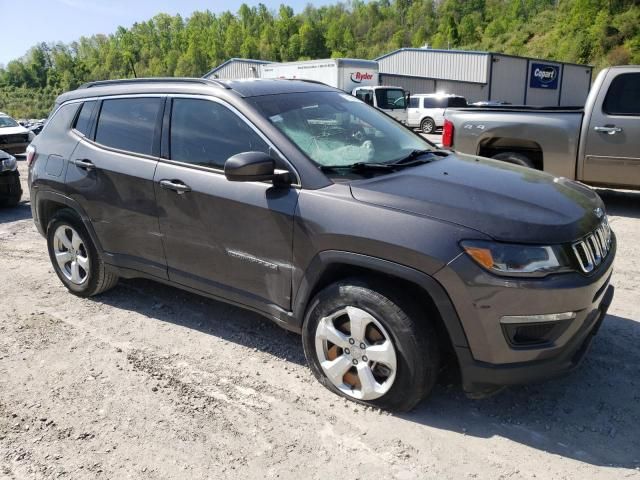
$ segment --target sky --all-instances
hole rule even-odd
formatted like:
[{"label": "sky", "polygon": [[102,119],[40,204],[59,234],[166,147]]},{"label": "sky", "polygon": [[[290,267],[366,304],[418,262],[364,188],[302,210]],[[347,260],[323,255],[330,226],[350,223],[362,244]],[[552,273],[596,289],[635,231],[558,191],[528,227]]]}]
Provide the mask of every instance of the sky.
[{"label": "sky", "polygon": [[[243,1],[205,0],[21,0],[0,0],[0,23],[2,34],[0,41],[0,64],[6,65],[9,61],[20,57],[26,53],[29,48],[40,42],[69,42],[84,36],[101,33],[105,34],[114,33],[118,26],[128,27],[137,22],[147,20],[159,13],[180,14],[184,17],[188,16],[194,11],[208,9],[215,13],[229,10],[235,13]],[[289,5],[297,12],[301,11],[307,4],[322,5],[336,2],[329,0],[244,0],[250,7],[263,2],[269,9],[276,10],[282,2]]]}]

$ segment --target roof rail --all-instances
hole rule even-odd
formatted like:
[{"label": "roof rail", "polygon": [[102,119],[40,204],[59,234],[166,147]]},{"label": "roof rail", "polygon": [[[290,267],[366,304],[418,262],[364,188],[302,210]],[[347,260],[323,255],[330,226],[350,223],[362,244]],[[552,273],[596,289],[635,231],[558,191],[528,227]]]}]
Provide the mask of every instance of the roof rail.
[{"label": "roof rail", "polygon": [[131,84],[158,83],[195,83],[205,85],[215,85],[227,89],[232,89],[227,85],[219,80],[202,78],[178,77],[150,77],[148,78],[134,78],[124,79],[102,80],[85,83],[78,87],[78,89],[90,88],[94,87],[114,85]]}]

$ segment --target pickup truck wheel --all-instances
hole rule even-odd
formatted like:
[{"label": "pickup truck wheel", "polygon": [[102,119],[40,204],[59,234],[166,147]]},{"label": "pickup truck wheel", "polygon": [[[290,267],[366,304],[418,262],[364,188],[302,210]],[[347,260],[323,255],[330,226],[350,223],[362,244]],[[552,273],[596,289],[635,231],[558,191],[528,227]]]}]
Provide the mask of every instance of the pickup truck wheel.
[{"label": "pickup truck wheel", "polygon": [[430,134],[434,132],[436,128],[435,121],[431,118],[426,118],[422,120],[421,124],[421,128],[422,132],[426,134]]},{"label": "pickup truck wheel", "polygon": [[491,158],[498,160],[531,168],[536,168],[534,162],[526,156],[520,153],[516,152],[502,152],[495,155]]},{"label": "pickup truck wheel", "polygon": [[307,312],[303,329],[303,341],[305,354],[311,369],[318,380],[331,391],[356,402],[384,409],[405,411],[411,409],[430,392],[436,380],[440,361],[439,351],[435,331],[427,321],[420,318],[421,311],[407,299],[383,286],[372,287],[357,280],[333,283],[313,299]]},{"label": "pickup truck wheel", "polygon": [[65,286],[70,292],[82,297],[87,297],[99,294],[115,286],[119,277],[105,265],[94,245],[82,221],[73,210],[63,209],[57,213],[49,223],[47,229],[47,241],[50,258],[57,275]]}]

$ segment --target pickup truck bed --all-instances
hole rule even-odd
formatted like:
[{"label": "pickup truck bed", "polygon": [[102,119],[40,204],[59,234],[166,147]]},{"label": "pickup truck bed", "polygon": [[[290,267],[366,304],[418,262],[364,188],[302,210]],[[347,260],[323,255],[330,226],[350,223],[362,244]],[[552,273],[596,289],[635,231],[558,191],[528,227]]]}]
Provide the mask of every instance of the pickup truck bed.
[{"label": "pickup truck bed", "polygon": [[606,68],[597,77],[584,107],[563,107],[499,106],[487,108],[464,108],[448,110],[445,116],[445,125],[443,135],[443,145],[459,152],[489,157],[546,171],[555,175],[577,180],[596,186],[640,189],[640,66],[627,66]]}]

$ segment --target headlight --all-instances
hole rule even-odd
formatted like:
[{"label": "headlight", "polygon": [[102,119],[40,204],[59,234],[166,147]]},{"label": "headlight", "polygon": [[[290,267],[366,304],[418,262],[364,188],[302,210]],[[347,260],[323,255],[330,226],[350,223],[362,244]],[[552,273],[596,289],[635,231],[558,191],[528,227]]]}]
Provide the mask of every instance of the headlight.
[{"label": "headlight", "polygon": [[485,241],[462,241],[461,245],[467,254],[477,263],[486,269],[498,275],[534,277],[540,277],[548,274],[574,270],[572,264],[563,246],[537,246],[501,243]]},{"label": "headlight", "polygon": [[5,171],[12,171],[16,170],[17,166],[17,162],[15,157],[11,156],[7,159],[3,159],[5,160],[0,161],[0,171],[4,172]]}]

